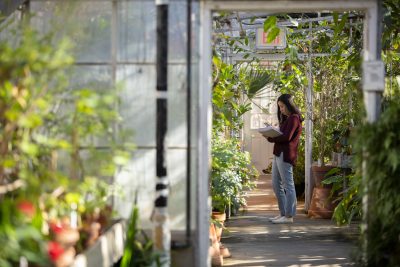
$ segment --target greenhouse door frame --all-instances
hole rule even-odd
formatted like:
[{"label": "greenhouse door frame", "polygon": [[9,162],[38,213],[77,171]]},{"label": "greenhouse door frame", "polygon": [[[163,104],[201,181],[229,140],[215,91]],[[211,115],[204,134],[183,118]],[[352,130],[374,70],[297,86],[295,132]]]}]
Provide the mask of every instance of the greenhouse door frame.
[{"label": "greenhouse door frame", "polygon": [[[212,11],[258,11],[263,10],[274,13],[291,13],[316,12],[325,10],[342,12],[355,10],[365,12],[363,35],[363,48],[364,52],[363,59],[363,84],[364,104],[367,111],[367,119],[371,122],[378,120],[380,109],[380,101],[384,85],[384,69],[380,57],[381,48],[380,41],[381,40],[379,23],[380,19],[380,11],[379,0],[338,0],[334,1],[318,0],[311,1],[295,0],[268,0],[264,1],[260,0],[248,1],[242,0],[230,1],[226,0],[220,1],[200,0],[200,49],[199,62],[200,66],[199,73],[199,137],[198,142],[199,152],[198,162],[199,172],[197,201],[198,205],[198,248],[196,266],[209,266],[210,262],[208,252],[209,242],[208,232],[210,212],[210,197],[208,192],[211,155],[212,107],[211,97],[212,81],[212,43],[211,39],[212,31]],[[310,178],[311,158],[311,150],[306,153],[306,205],[309,204],[313,184]],[[310,128],[306,123],[306,145],[310,143]],[[366,197],[363,202],[366,209]]]}]

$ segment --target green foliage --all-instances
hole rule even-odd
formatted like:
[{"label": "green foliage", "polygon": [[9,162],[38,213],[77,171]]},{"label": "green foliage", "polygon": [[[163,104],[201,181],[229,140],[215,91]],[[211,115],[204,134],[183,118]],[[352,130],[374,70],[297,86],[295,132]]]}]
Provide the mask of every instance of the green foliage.
[{"label": "green foliage", "polygon": [[268,84],[272,82],[273,76],[268,72],[264,70],[257,69],[251,68],[249,72],[248,70],[246,74],[247,79],[245,85],[247,85],[246,88],[245,95],[247,95],[248,99],[251,99],[258,95],[262,89]]},{"label": "green foliage", "polygon": [[384,9],[383,13],[384,17],[383,18],[383,28],[382,45],[384,50],[394,49],[397,51],[399,50],[400,40],[399,30],[400,28],[400,17],[397,15],[400,14],[400,3],[396,0],[383,0],[382,3]]},{"label": "green foliage", "polygon": [[[2,207],[14,210],[13,201],[29,199],[37,210],[37,218],[30,221],[21,220],[14,214],[2,210],[1,218],[4,223],[0,229],[1,242],[13,244],[12,249],[0,248],[1,267],[15,263],[17,256],[24,256],[31,262],[42,262],[48,256],[42,243],[49,238],[46,232],[41,232],[48,220],[71,213],[71,204],[77,205],[80,213],[95,207],[104,207],[113,188],[106,182],[125,163],[130,154],[131,146],[126,146],[114,130],[120,121],[119,114],[114,110],[118,99],[118,93],[115,89],[106,91],[69,88],[67,81],[67,70],[74,61],[70,54],[71,45],[66,39],[56,41],[51,33],[43,35],[22,24],[20,30],[14,40],[0,41],[0,195]],[[99,180],[94,184],[92,179],[103,179],[104,183]],[[100,145],[104,150],[99,150]]]},{"label": "green foliage", "polygon": [[[313,120],[314,125],[313,134],[313,160],[320,159],[323,164],[331,155],[333,148],[333,142],[332,133],[342,131],[357,122],[361,116],[359,111],[361,104],[359,100],[361,93],[359,82],[361,41],[360,42],[361,28],[353,25],[351,31],[348,22],[348,14],[344,13],[340,15],[335,13],[333,22],[321,21],[312,27],[325,27],[326,30],[315,32],[311,35],[308,31],[289,32],[286,54],[289,55],[279,68],[284,70],[278,72],[275,81],[275,88],[281,92],[293,94],[296,99],[303,100],[297,102],[304,115],[306,108],[305,90],[308,85],[309,60],[299,60],[298,52],[308,53],[311,44],[313,53],[330,53],[331,56],[312,58],[313,84],[314,93]],[[297,27],[300,29],[310,27],[304,24]],[[312,36],[312,43],[308,40]]]},{"label": "green foliage", "polygon": [[249,153],[240,150],[239,140],[233,139],[225,139],[219,136],[213,135],[212,144],[212,162],[211,185],[211,195],[213,203],[213,208],[223,212],[228,205],[233,205],[237,207],[246,204],[245,197],[245,190],[253,189],[255,185],[252,179],[258,175],[256,169],[253,167],[249,167],[251,162]]},{"label": "green foliage", "polygon": [[59,193],[61,194],[42,194],[43,204],[45,205],[48,219],[54,219],[61,218],[64,216],[69,216],[71,210],[71,206],[76,206],[76,209],[79,214],[84,217],[91,216],[103,210],[106,210],[110,204],[110,200],[113,196],[122,194],[121,190],[118,186],[111,184],[96,177],[86,177],[82,180],[74,180],[69,182],[67,190],[60,187],[59,190],[65,190]]},{"label": "green foliage", "polygon": [[264,32],[268,33],[267,38],[267,42],[271,42],[279,35],[280,31],[280,30],[277,26],[277,17],[275,16],[269,16],[264,22],[263,26]]},{"label": "green foliage", "polygon": [[[61,139],[51,138],[47,139],[43,133],[51,120],[52,106],[55,96],[65,84],[63,77],[63,70],[66,65],[70,65],[74,61],[66,52],[70,44],[65,40],[60,42],[56,50],[52,45],[49,36],[40,36],[34,31],[28,28],[23,28],[19,42],[0,42],[0,180],[0,187],[4,189],[1,196],[2,206],[0,237],[3,244],[10,244],[10,246],[3,246],[0,250],[1,266],[7,266],[18,261],[19,256],[25,256],[30,262],[43,263],[46,258],[44,243],[45,238],[41,232],[42,225],[41,214],[37,213],[37,219],[23,220],[20,215],[8,211],[15,211],[15,203],[20,200],[29,199],[35,207],[39,208],[39,198],[42,192],[54,188],[63,180],[59,181],[60,176],[55,170],[50,168],[51,151],[64,146],[65,142]],[[12,188],[12,184],[20,184],[21,186]]]},{"label": "green foliage", "polygon": [[155,266],[161,266],[160,259],[159,255],[153,252],[153,242],[139,226],[139,210],[137,206],[134,206],[130,218],[126,236],[124,253],[121,262],[120,267],[132,267]]},{"label": "green foliage", "polygon": [[364,156],[366,163],[363,170],[361,168],[357,171],[365,176],[362,184],[363,192],[368,191],[369,206],[367,219],[368,221],[368,228],[363,238],[367,245],[367,261],[366,266],[400,266],[400,247],[398,239],[400,231],[400,224],[398,223],[400,219],[400,184],[397,179],[400,175],[400,139],[398,134],[400,127],[400,115],[399,94],[386,102],[386,107],[379,120],[375,123],[367,123],[358,129],[357,134],[356,151],[358,166],[362,166],[361,163]]},{"label": "green foliage", "polygon": [[259,69],[255,66],[250,64],[244,64],[232,65],[224,63],[218,56],[213,57],[214,70],[213,74],[214,82],[212,99],[213,107],[212,164],[211,179],[211,192],[213,209],[223,211],[230,205],[236,208],[246,204],[245,199],[245,190],[253,189],[254,185],[251,179],[258,175],[256,169],[252,166],[249,153],[242,151],[241,145],[237,136],[243,127],[243,115],[251,109],[251,105],[248,100],[257,95],[264,86],[271,81],[271,75],[267,72]]},{"label": "green foliage", "polygon": [[212,99],[213,107],[213,128],[219,132],[231,132],[229,131],[239,132],[243,125],[243,115],[251,109],[251,105],[248,100],[256,96],[271,80],[271,76],[266,70],[260,70],[257,66],[244,64],[232,65],[224,63],[218,56],[213,56],[213,64],[214,68],[213,75],[214,82]]},{"label": "green foliage", "polygon": [[362,210],[361,206],[362,200],[360,189],[361,185],[361,177],[352,172],[348,173],[345,171],[338,168],[334,168],[326,174],[327,178],[322,181],[322,184],[331,184],[332,186],[331,195],[332,201],[338,203],[334,211],[333,218],[338,225],[346,225],[350,223],[354,218],[361,218]]},{"label": "green foliage", "polygon": [[355,111],[359,110],[360,103],[359,99],[360,91],[357,92],[357,84],[352,83],[352,79],[350,76],[349,66],[349,62],[345,57],[338,60],[334,57],[325,57],[314,60],[314,64],[316,71],[314,87],[316,91],[314,105],[314,134],[315,138],[313,143],[313,147],[317,153],[317,157],[322,163],[326,162],[326,158],[330,157],[334,147],[334,141],[333,134],[336,130],[340,132],[349,127],[360,115]]},{"label": "green foliage", "polygon": [[46,256],[46,242],[43,238],[41,230],[42,221],[42,217],[40,213],[36,212],[33,217],[29,217],[21,211],[17,204],[19,200],[6,198],[2,200],[0,207],[0,242],[5,245],[0,248],[0,266],[8,267],[17,266],[20,259],[20,257],[25,257],[29,262],[37,264],[40,266],[49,266],[50,264]]},{"label": "green foliage", "polygon": [[63,72],[64,66],[72,64],[72,58],[65,53],[69,43],[63,40],[57,50],[52,47],[47,36],[41,37],[35,32],[27,28],[22,32],[23,36],[18,46],[13,47],[7,42],[1,42],[0,47],[0,77],[1,81],[0,88],[0,120],[1,126],[0,153],[1,157],[0,168],[0,184],[7,180],[23,179],[31,193],[38,189],[41,181],[45,179],[49,182],[58,176],[49,173],[48,166],[43,166],[42,160],[50,156],[50,150],[64,145],[63,140],[43,138],[43,131],[51,120],[52,106],[51,102],[55,100],[55,96],[64,85]]}]

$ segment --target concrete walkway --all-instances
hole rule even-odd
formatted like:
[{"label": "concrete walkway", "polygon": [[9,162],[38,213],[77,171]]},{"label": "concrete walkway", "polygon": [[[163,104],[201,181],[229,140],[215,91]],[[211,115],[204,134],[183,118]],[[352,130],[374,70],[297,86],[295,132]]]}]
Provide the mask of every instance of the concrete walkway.
[{"label": "concrete walkway", "polygon": [[263,175],[259,177],[257,189],[249,193],[247,212],[230,218],[226,223],[227,230],[223,232],[222,242],[230,251],[233,256],[224,259],[224,266],[289,266],[293,267],[318,266],[352,266],[351,254],[356,248],[355,243],[358,237],[358,226],[355,224],[349,227],[337,227],[333,221],[321,219],[310,219],[304,212],[304,203],[298,203],[298,210],[293,224],[279,225],[272,224],[268,219],[278,214],[277,204],[271,186],[271,175]]}]

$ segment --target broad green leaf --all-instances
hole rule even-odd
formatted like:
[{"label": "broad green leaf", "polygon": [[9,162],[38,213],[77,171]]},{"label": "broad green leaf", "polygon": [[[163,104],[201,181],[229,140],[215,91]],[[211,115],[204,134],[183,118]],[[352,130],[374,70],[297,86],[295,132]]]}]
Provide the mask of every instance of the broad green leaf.
[{"label": "broad green leaf", "polygon": [[268,33],[267,40],[267,42],[271,42],[279,35],[280,31],[281,30],[277,27],[272,27]]},{"label": "broad green leaf", "polygon": [[334,23],[337,24],[339,15],[337,14],[339,13],[335,12],[333,14]]},{"label": "broad green leaf", "polygon": [[263,27],[264,25],[263,29],[264,27],[264,32],[268,32],[272,27],[276,27],[277,17],[275,16],[269,16],[264,22]]}]

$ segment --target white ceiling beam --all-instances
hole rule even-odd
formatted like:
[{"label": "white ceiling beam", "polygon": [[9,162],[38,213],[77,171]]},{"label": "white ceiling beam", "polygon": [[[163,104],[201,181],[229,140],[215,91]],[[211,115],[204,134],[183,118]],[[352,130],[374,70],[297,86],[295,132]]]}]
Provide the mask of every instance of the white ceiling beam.
[{"label": "white ceiling beam", "polygon": [[368,9],[376,7],[376,1],[370,0],[334,0],[336,1],[310,0],[309,1],[299,0],[266,1],[261,0],[257,1],[242,1],[244,0],[228,1],[202,0],[207,9],[212,10],[235,11],[253,11],[258,12],[261,10],[268,10],[268,12],[278,12],[293,13],[300,12],[304,13],[309,12],[340,11],[360,10],[364,11]]}]

